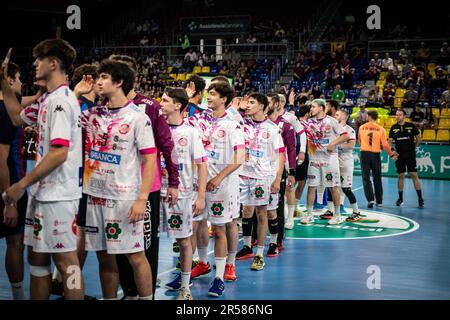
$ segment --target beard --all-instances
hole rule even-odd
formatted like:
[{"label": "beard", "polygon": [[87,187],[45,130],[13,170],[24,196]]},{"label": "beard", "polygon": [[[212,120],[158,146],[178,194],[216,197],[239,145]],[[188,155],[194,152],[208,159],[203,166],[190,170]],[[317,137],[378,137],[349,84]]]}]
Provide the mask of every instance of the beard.
[{"label": "beard", "polygon": [[275,111],[275,109],[273,108],[269,109],[268,109],[266,114],[268,115],[266,116],[271,116]]}]

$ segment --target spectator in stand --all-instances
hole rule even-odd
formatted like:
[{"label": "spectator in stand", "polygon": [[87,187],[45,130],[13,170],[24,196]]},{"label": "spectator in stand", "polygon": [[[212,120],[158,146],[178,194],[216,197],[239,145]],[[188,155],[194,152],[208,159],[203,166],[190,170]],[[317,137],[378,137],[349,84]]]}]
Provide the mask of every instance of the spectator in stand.
[{"label": "spectator in stand", "polygon": [[389,83],[383,92],[383,106],[386,107],[390,107],[394,106],[394,103],[395,93],[393,85],[390,83]]},{"label": "spectator in stand", "polygon": [[189,71],[191,71],[195,65],[198,60],[198,57],[194,50],[191,48],[189,48],[188,52],[185,54],[184,59],[184,67]]},{"label": "spectator in stand", "polygon": [[367,71],[365,72],[366,76],[366,80],[377,80],[379,77],[379,72],[376,66],[377,65],[371,65]]},{"label": "spectator in stand", "polygon": [[334,71],[333,75],[332,80],[333,85],[331,86],[335,86],[339,84],[341,87],[343,83],[343,76],[342,76],[339,68],[335,68]]},{"label": "spectator in stand", "polygon": [[412,123],[422,131],[423,129],[425,117],[425,115],[421,108],[421,106],[420,104],[416,104],[415,109],[410,115],[410,116]]},{"label": "spectator in stand", "polygon": [[309,63],[309,67],[308,71],[314,74],[316,74],[320,72],[320,65],[318,60],[316,54],[313,54]]},{"label": "spectator in stand", "polygon": [[447,42],[445,42],[444,41],[443,46],[440,50],[439,56],[436,59],[436,65],[440,66],[444,68],[448,67],[450,64],[450,49],[448,46]]},{"label": "spectator in stand", "polygon": [[394,65],[393,60],[390,56],[389,53],[385,53],[385,57],[382,61],[382,63],[381,70],[383,71],[394,70]]},{"label": "spectator in stand", "polygon": [[396,84],[397,82],[397,78],[395,74],[394,75],[394,70],[388,70],[386,76],[386,83],[391,84]]},{"label": "spectator in stand", "polygon": [[302,62],[297,62],[295,67],[293,71],[293,80],[296,81],[303,81],[304,77],[304,68],[301,63]]},{"label": "spectator in stand", "polygon": [[355,124],[356,128],[357,128],[368,121],[368,112],[366,109],[364,104],[360,105],[360,108],[357,113],[355,119]]},{"label": "spectator in stand", "polygon": [[417,64],[425,64],[425,65],[429,62],[430,56],[430,52],[429,48],[426,47],[425,42],[421,42],[421,46],[420,47],[417,51],[416,53],[415,60]]},{"label": "spectator in stand", "polygon": [[413,108],[415,104],[418,99],[418,95],[417,91],[414,90],[414,87],[411,83],[408,88],[404,95],[402,104],[403,108]]},{"label": "spectator in stand", "polygon": [[401,50],[400,48],[399,56],[399,60],[402,64],[406,64],[407,62],[411,60],[411,56],[412,56],[411,52],[407,43],[405,43],[403,48]]},{"label": "spectator in stand", "polygon": [[322,93],[322,92],[317,84],[313,84],[310,90],[310,95],[312,95],[313,99],[315,99],[319,98]]},{"label": "spectator in stand", "polygon": [[301,105],[305,104],[308,99],[308,96],[309,94],[306,88],[307,87],[302,87],[300,92],[297,98],[297,105]]},{"label": "spectator in stand", "polygon": [[345,100],[345,94],[342,90],[341,92],[341,86],[338,84],[337,84],[334,91],[333,91],[332,95],[332,99],[338,102],[339,103],[343,103]]},{"label": "spectator in stand", "polygon": [[436,125],[435,120],[435,118],[432,112],[432,108],[428,108],[425,108],[425,116],[423,129],[435,129]]},{"label": "spectator in stand", "polygon": [[381,107],[381,99],[379,93],[379,88],[377,87],[369,92],[368,98],[366,103],[366,107],[369,108],[377,108]]},{"label": "spectator in stand", "polygon": [[257,40],[255,36],[251,34],[248,35],[250,36],[246,39],[247,43],[252,44],[256,43]]},{"label": "spectator in stand", "polygon": [[351,62],[349,58],[349,57],[348,53],[345,53],[343,58],[340,63],[341,64],[341,68],[345,69],[346,67],[350,68]]},{"label": "spectator in stand", "polygon": [[251,82],[250,78],[246,78],[244,82],[244,86],[242,91],[244,96],[256,91],[256,89],[254,85]]},{"label": "spectator in stand", "polygon": [[375,64],[378,70],[381,70],[382,64],[382,59],[380,58],[378,53],[376,53],[375,52],[374,57]]},{"label": "spectator in stand", "polygon": [[147,36],[148,35],[144,35],[142,39],[141,39],[139,43],[141,47],[142,46],[148,46],[149,44],[149,40]]},{"label": "spectator in stand", "polygon": [[353,88],[353,79],[355,71],[355,69],[354,68],[350,68],[349,64],[348,67],[347,65],[343,70],[343,88],[349,90]]},{"label": "spectator in stand", "polygon": [[446,90],[442,93],[441,102],[441,108],[442,108],[446,107],[444,108],[448,109],[450,105],[450,85],[449,85]]}]

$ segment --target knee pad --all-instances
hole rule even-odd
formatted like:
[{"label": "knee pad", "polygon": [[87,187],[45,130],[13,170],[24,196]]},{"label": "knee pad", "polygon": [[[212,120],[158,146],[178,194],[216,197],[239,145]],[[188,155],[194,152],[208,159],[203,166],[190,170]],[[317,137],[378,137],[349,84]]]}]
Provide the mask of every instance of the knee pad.
[{"label": "knee pad", "polygon": [[277,234],[279,230],[278,229],[278,220],[276,219],[272,219],[274,220],[268,220],[269,228],[270,235],[271,234]]},{"label": "knee pad", "polygon": [[39,277],[43,277],[47,276],[51,274],[51,267],[50,265],[46,266],[36,266],[30,265],[30,273],[32,276]]}]

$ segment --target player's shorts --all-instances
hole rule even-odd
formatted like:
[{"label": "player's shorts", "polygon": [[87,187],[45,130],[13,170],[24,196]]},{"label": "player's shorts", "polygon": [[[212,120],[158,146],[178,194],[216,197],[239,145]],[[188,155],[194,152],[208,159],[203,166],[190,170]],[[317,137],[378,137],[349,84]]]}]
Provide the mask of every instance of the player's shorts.
[{"label": "player's shorts", "polygon": [[17,202],[18,220],[17,224],[13,229],[3,224],[4,216],[4,207],[5,209],[4,203],[2,197],[0,197],[0,239],[6,237],[25,232],[24,231],[25,219],[26,215],[27,203],[28,198],[26,192],[23,197]]},{"label": "player's shorts", "polygon": [[86,225],[86,220],[87,200],[87,194],[83,193],[82,196],[82,198],[80,200],[79,207],[76,219],[76,225],[80,227],[85,227]]},{"label": "player's shorts", "polygon": [[86,235],[86,251],[107,251],[108,254],[126,254],[144,251],[144,235],[143,231],[144,225],[144,220],[134,223],[130,223],[128,215],[129,210],[134,203],[134,200],[114,200],[95,197],[88,195],[87,204],[87,211],[85,231]]},{"label": "player's shorts", "polygon": [[179,239],[186,238],[191,236],[193,232],[193,213],[192,209],[193,205],[193,201],[192,198],[185,198],[181,199],[178,199],[176,203],[171,207],[169,207],[169,203],[163,202],[162,204],[165,208],[165,212],[167,213],[168,235],[172,238]]},{"label": "player's shorts", "polygon": [[206,192],[205,214],[212,225],[223,225],[232,221],[233,217],[236,214],[232,211],[237,211],[238,205],[236,202],[239,200],[239,187],[234,185],[230,183],[230,179],[224,179],[217,189],[211,192]]},{"label": "player's shorts", "polygon": [[270,192],[270,180],[266,179],[257,179],[241,176],[240,179],[240,202],[245,206],[263,206],[269,204]]},{"label": "player's shorts", "polygon": [[322,185],[325,187],[333,187],[340,186],[340,180],[339,163],[337,155],[336,156],[332,156],[326,161],[313,161],[310,159],[308,170],[307,181],[307,185],[311,187],[316,187]]},{"label": "player's shorts", "polygon": [[339,166],[340,173],[340,177],[341,187],[344,188],[351,188],[352,186],[353,177],[354,163],[353,161],[347,161],[349,162],[344,162],[340,163],[340,168]]},{"label": "player's shorts", "polygon": [[269,199],[269,203],[267,207],[268,212],[269,211],[276,210],[278,209],[279,199],[279,193],[270,193]]},{"label": "player's shorts", "polygon": [[399,153],[398,159],[395,163],[397,169],[397,173],[399,174],[407,172],[417,172],[417,167],[416,156],[415,151],[413,151],[409,152]]},{"label": "player's shorts", "polygon": [[307,154],[306,153],[304,162],[300,165],[297,165],[296,169],[296,173],[295,180],[298,181],[303,181],[307,179],[308,169],[309,163],[309,159]]},{"label": "player's shorts", "polygon": [[[193,221],[201,221],[207,219],[207,215],[205,209],[202,213],[196,216],[193,216]],[[198,196],[198,192],[194,191],[192,197],[192,205],[195,204],[195,200],[196,201]]]},{"label": "player's shorts", "polygon": [[66,201],[44,202],[39,201],[31,196],[28,201],[28,204],[25,223],[24,244],[33,247],[33,252],[46,253],[61,253],[75,251],[77,248],[76,225],[76,215],[79,205],[79,199]]}]

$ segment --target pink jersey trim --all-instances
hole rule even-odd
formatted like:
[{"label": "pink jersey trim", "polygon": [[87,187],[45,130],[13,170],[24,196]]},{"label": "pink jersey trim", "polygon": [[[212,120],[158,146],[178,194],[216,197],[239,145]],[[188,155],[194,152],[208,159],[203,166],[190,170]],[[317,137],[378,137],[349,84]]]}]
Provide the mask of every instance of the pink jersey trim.
[{"label": "pink jersey trim", "polygon": [[240,149],[244,149],[245,147],[245,145],[238,145],[234,146],[233,150],[235,151]]},{"label": "pink jersey trim", "polygon": [[142,155],[153,154],[157,152],[157,149],[155,148],[146,148],[148,149],[144,149],[140,150],[140,154]]},{"label": "pink jersey trim", "polygon": [[69,147],[70,145],[70,141],[66,139],[56,138],[58,139],[55,139],[51,140],[51,146],[58,146]]}]

